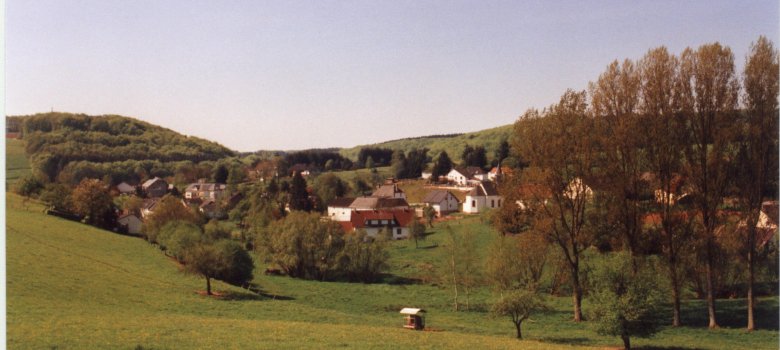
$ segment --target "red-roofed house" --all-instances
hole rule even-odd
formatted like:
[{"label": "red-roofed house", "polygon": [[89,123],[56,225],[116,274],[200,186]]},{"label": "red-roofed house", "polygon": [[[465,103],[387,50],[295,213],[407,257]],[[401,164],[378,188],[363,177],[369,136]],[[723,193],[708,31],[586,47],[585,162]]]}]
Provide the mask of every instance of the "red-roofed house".
[{"label": "red-roofed house", "polygon": [[409,237],[409,225],[415,218],[415,214],[414,210],[408,209],[402,210],[386,210],[364,211],[353,211],[349,222],[345,221],[339,222],[347,233],[362,228],[370,237],[375,237],[384,229],[391,230],[393,239],[401,239]]}]

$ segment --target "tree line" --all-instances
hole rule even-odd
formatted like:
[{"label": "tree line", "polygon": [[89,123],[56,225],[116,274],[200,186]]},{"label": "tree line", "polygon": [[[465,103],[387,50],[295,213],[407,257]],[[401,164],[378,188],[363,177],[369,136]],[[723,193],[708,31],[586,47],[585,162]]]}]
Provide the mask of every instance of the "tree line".
[{"label": "tree line", "polygon": [[629,337],[646,335],[640,320],[630,318],[649,310],[644,300],[659,300],[647,280],[663,272],[671,288],[661,297],[672,304],[671,325],[681,326],[680,300],[686,287],[697,288],[706,300],[710,328],[718,327],[716,298],[724,291],[747,297],[747,330],[755,329],[754,309],[757,278],[777,284],[775,236],[770,242],[760,241],[756,226],[764,201],[777,200],[778,158],[778,53],[770,41],[762,37],[752,44],[742,74],[736,73],[734,55],[729,48],[714,42],[674,55],[664,47],[652,48],[640,60],[613,61],[586,91],[566,90],[559,102],[542,110],[530,109],[516,123],[511,148],[513,155],[527,163],[502,185],[506,205],[496,214],[495,225],[502,233],[541,237],[557,249],[568,271],[575,321],[583,320],[581,304],[584,293],[582,267],[592,246],[603,252],[623,252],[625,259],[613,262],[596,281],[595,297],[607,309],[599,311],[595,318],[615,321],[601,332],[621,336],[629,348]]}]

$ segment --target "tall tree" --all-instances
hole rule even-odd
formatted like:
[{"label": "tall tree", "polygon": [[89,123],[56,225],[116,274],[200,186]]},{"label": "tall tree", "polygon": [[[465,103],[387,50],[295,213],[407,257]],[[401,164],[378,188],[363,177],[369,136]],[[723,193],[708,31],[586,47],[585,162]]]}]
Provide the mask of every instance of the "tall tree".
[{"label": "tall tree", "polygon": [[444,176],[449,173],[453,166],[452,161],[448,155],[446,151],[441,151],[436,161],[432,170],[432,175],[431,177],[432,181],[438,181],[440,176]]},{"label": "tall tree", "polygon": [[576,180],[587,183],[592,180],[596,153],[591,136],[593,132],[593,122],[587,113],[587,103],[585,91],[577,92],[569,90],[561,98],[559,103],[550,107],[542,114],[534,110],[527,112],[515,125],[515,153],[522,154],[530,163],[530,167],[525,169],[522,177],[523,183],[540,190],[535,192],[540,195],[550,196],[548,200],[540,198],[528,205],[531,225],[538,232],[542,232],[561,249],[569,268],[573,293],[574,319],[577,323],[583,319],[581,305],[583,290],[580,272],[580,265],[583,251],[591,245],[593,235],[588,229],[586,210],[590,204],[589,188],[585,186],[569,186]]},{"label": "tall tree", "polygon": [[746,113],[739,144],[737,187],[742,210],[742,217],[746,224],[746,254],[748,277],[747,303],[748,311],[747,329],[751,331],[755,329],[754,308],[754,274],[756,251],[756,226],[758,222],[764,195],[771,181],[776,181],[778,176],[778,137],[777,133],[778,125],[778,54],[773,45],[766,37],[760,36],[757,42],[752,43],[743,74],[744,98]]},{"label": "tall tree", "polygon": [[715,230],[718,225],[718,206],[722,201],[728,178],[727,154],[738,100],[739,84],[735,73],[734,58],[730,48],[715,43],[701,46],[695,51],[687,47],[682,54],[680,60],[680,68],[677,81],[677,96],[680,109],[680,116],[684,118],[686,147],[684,152],[686,169],[695,191],[694,202],[702,221],[703,231],[699,233],[704,246],[704,254],[709,322],[710,329],[718,327],[716,316],[713,282],[713,261],[716,250]]},{"label": "tall tree", "polygon": [[681,326],[680,314],[681,274],[680,256],[690,232],[684,225],[684,215],[676,204],[675,199],[679,194],[679,187],[675,180],[679,175],[684,144],[679,131],[684,129],[684,124],[675,116],[678,110],[674,96],[674,86],[679,67],[679,60],[664,47],[659,47],[648,51],[639,64],[641,80],[641,101],[640,110],[643,120],[645,139],[643,143],[647,150],[648,166],[656,180],[652,182],[660,195],[655,198],[654,204],[661,221],[656,226],[662,237],[661,241],[671,287],[673,310],[673,326]]},{"label": "tall tree", "polygon": [[311,201],[310,203],[307,187],[307,182],[299,172],[295,172],[292,181],[290,188],[290,209],[294,210],[311,211]]},{"label": "tall tree", "polygon": [[116,217],[112,198],[107,189],[107,185],[101,181],[96,179],[83,179],[73,191],[71,196],[72,200],[73,212],[78,215],[83,217],[86,223],[104,228],[112,228],[116,222]]},{"label": "tall tree", "polygon": [[644,155],[637,136],[640,131],[638,110],[640,93],[640,77],[635,64],[630,60],[626,60],[621,64],[615,61],[610,64],[605,72],[601,74],[596,82],[590,84],[591,104],[597,126],[600,148],[603,159],[601,163],[600,180],[606,190],[605,194],[611,198],[607,202],[611,208],[609,217],[621,234],[625,246],[633,258],[637,255],[642,235],[642,209],[640,205],[641,174]]}]

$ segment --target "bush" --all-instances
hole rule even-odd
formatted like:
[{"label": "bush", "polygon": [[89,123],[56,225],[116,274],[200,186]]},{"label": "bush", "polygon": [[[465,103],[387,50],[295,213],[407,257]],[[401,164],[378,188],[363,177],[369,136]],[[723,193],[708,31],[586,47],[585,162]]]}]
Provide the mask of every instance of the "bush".
[{"label": "bush", "polygon": [[39,194],[44,187],[43,182],[39,180],[37,176],[31,175],[27,175],[16,181],[14,188],[14,192],[23,196],[31,197]]}]

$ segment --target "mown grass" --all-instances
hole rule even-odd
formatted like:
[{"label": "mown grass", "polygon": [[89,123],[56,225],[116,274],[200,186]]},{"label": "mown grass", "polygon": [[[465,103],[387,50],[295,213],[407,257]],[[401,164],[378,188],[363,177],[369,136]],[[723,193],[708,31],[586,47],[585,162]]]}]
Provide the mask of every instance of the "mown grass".
[{"label": "mown grass", "polygon": [[[226,295],[222,299],[208,298],[195,293],[205,287],[200,278],[181,274],[177,265],[152,246],[139,239],[115,234],[43,214],[41,205],[9,193],[7,201],[8,348],[91,348],[225,348],[397,348],[402,347],[442,349],[493,348],[556,349],[590,347],[600,348],[619,346],[618,338],[596,336],[589,323],[571,323],[570,298],[551,298],[552,311],[534,316],[524,324],[525,341],[514,340],[514,329],[508,319],[490,317],[485,310],[492,297],[489,290],[477,289],[471,296],[472,311],[452,312],[452,295],[449,290],[435,285],[418,283],[419,279],[437,275],[434,268],[443,256],[438,252],[444,243],[443,223],[430,230],[428,238],[415,250],[413,241],[396,241],[391,244],[390,274],[383,283],[373,284],[304,281],[283,277],[259,275],[254,279],[260,294],[217,282],[215,288]],[[719,300],[722,328],[710,332],[699,323],[706,316],[705,304],[698,301],[685,302],[686,327],[665,329],[652,339],[631,339],[634,346],[646,348],[718,349],[777,349],[777,297],[760,300],[759,325],[765,328],[752,333],[743,332],[744,300]],[[403,306],[422,307],[428,310],[427,325],[440,332],[414,332],[401,329],[398,311]],[[466,216],[448,223],[455,230],[470,230],[477,233],[481,255],[497,235],[476,216]],[[584,304],[586,315],[590,307],[586,300]]]},{"label": "mown grass", "polygon": [[24,141],[17,139],[10,139],[6,138],[6,189],[13,185],[19,178],[30,172],[30,165],[25,155],[24,146]]}]

